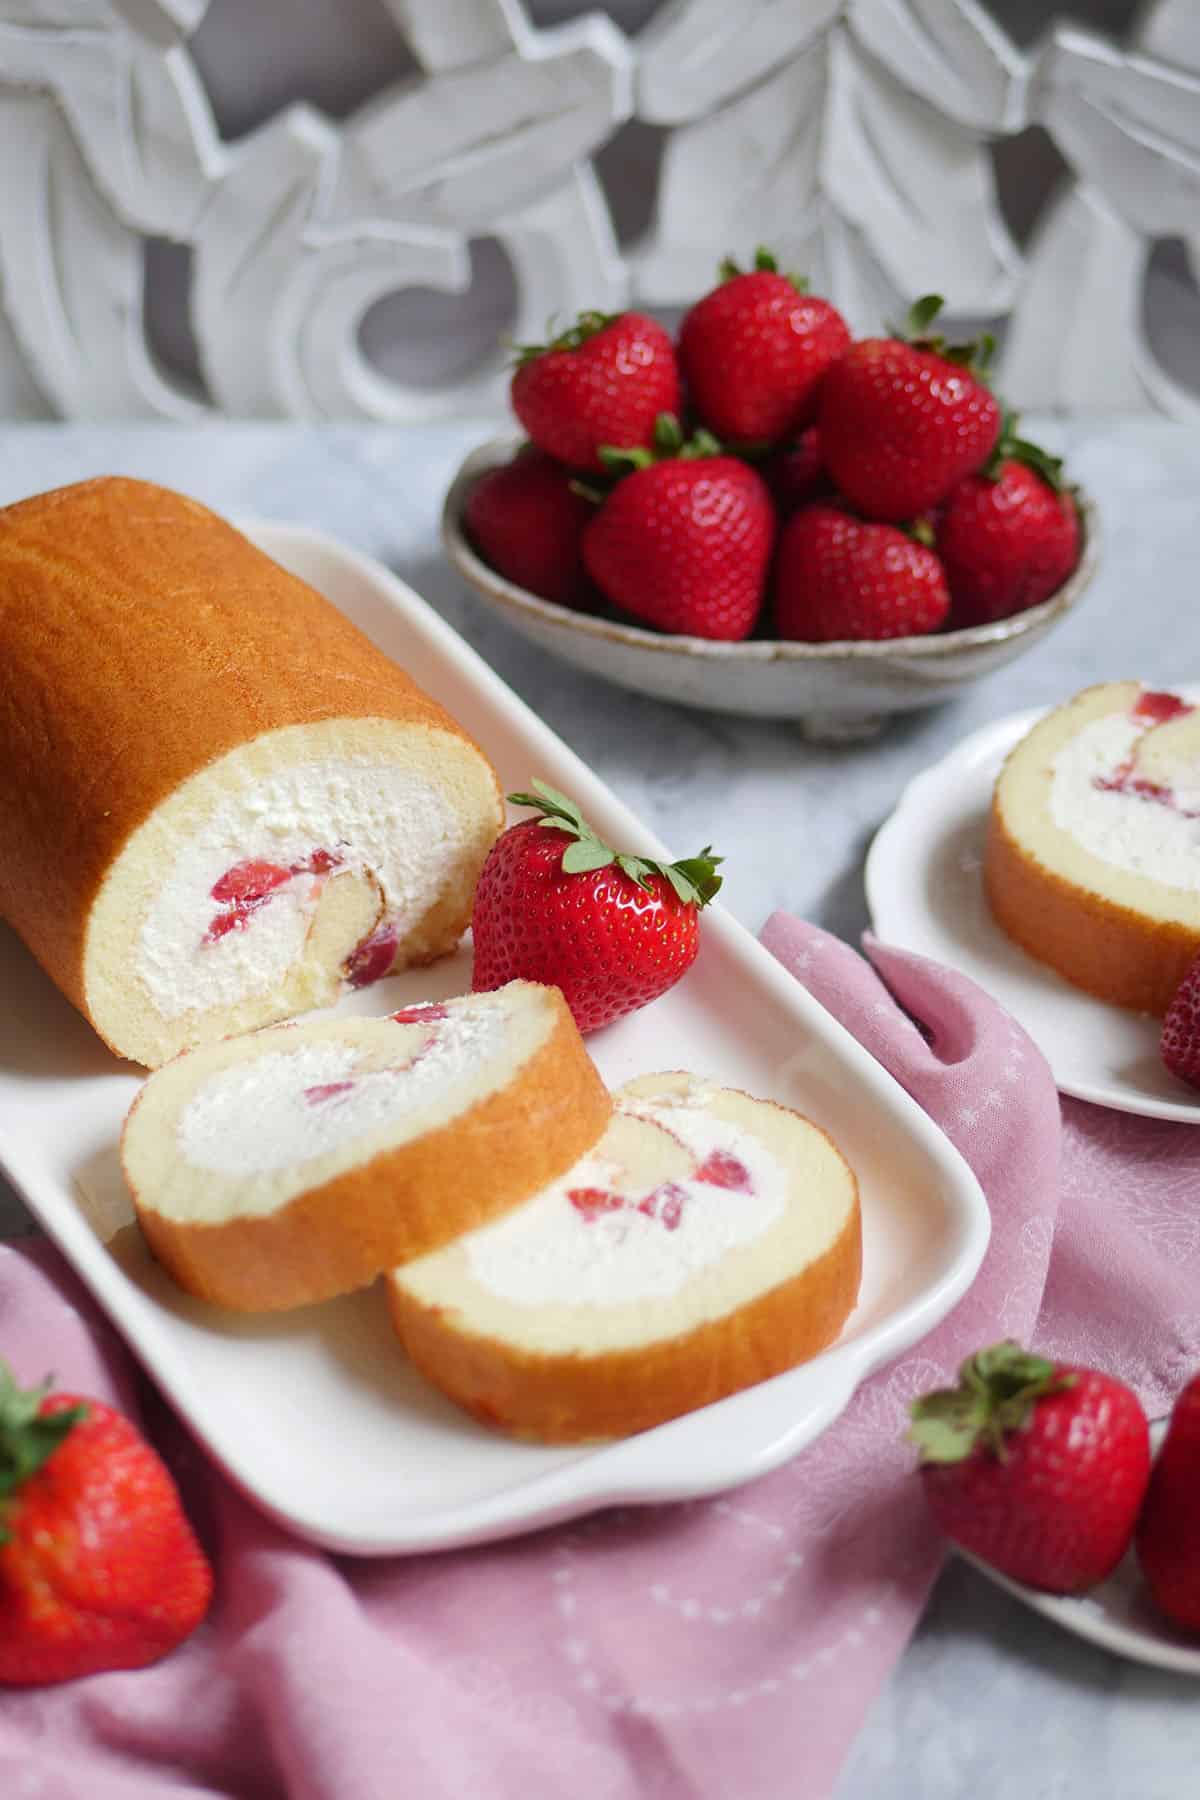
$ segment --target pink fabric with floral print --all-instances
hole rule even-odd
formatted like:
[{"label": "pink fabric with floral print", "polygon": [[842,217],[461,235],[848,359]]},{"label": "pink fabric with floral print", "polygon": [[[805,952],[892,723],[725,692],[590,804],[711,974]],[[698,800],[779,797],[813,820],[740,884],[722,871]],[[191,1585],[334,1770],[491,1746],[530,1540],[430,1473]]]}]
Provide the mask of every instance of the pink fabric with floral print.
[{"label": "pink fabric with floral print", "polygon": [[217,1597],[208,1623],[156,1668],[0,1697],[0,1794],[51,1800],[369,1800],[386,1795],[507,1800],[568,1792],[574,1800],[718,1800],[741,1794],[824,1800],[864,1714],[911,1632],[941,1560],[903,1440],[909,1398],[950,1375],[969,1350],[1005,1334],[1116,1370],[1157,1414],[1200,1360],[1195,1294],[1200,1273],[1200,1132],[1066,1103],[1062,1130],[1050,1071],[1021,1029],[967,978],[868,941],[868,960],[816,929],[778,915],[765,930],[766,945],[898,1077],[972,1162],[991,1203],[995,1229],[983,1270],[967,1297],[932,1336],[868,1382],[821,1440],[776,1473],[722,1498],[606,1514],[509,1543],[442,1556],[360,1560],[319,1553],[273,1526],[215,1472],[149,1388],[68,1270],[46,1245],[0,1247],[0,1349],[28,1381],[53,1371],[59,1383],[114,1399],[138,1416],[175,1465],[190,1509],[217,1563]]}]

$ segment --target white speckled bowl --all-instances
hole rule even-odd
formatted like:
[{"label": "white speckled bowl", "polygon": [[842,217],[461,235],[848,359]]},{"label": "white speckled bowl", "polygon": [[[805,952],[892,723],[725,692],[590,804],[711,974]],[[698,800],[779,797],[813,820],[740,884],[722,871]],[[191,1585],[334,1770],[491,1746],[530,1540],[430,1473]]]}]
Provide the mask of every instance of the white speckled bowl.
[{"label": "white speckled bowl", "polygon": [[877,642],[807,643],[765,640],[731,643],[662,634],[637,626],[575,612],[539,598],[503,578],[481,560],[466,537],[462,522],[466,494],[481,474],[512,458],[521,440],[509,437],[491,440],[469,454],[458,471],[444,502],[442,529],[447,555],[471,587],[519,632],[548,651],[619,685],[679,704],[749,716],[797,721],[808,736],[824,740],[872,736],[891,714],[934,704],[1028,651],[1080,601],[1097,567],[1099,541],[1094,506],[1080,495],[1082,542],[1079,565],[1061,589],[1047,601],[998,623],[934,635]]}]

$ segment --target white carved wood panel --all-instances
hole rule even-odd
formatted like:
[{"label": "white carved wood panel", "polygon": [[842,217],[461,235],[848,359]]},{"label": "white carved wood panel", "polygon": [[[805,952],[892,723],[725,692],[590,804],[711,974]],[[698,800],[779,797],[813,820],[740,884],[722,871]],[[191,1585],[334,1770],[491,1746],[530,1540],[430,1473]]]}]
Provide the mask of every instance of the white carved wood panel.
[{"label": "white carved wood panel", "polygon": [[[1132,46],[1060,22],[1025,54],[974,0],[670,0],[632,41],[598,12],[536,29],[519,0],[385,0],[424,76],[382,91],[340,124],[298,103],[234,143],[223,143],[187,46],[209,0],[0,0],[0,416],[199,418],[209,409],[156,367],[143,322],[143,240],[163,237],[191,247],[191,325],[212,406],[252,417],[427,419],[498,405],[506,378],[501,357],[442,389],[406,388],[375,370],[359,348],[359,322],[376,299],[411,286],[460,293],[470,284],[470,240],[497,237],[516,273],[519,339],[586,306],[681,305],[710,283],[718,254],[771,242],[864,331],[902,312],[916,293],[938,288],[958,314],[1008,319],[1001,385],[1021,405],[1158,409],[1200,419],[1200,400],[1157,364],[1142,321],[1147,264],[1156,239],[1178,237],[1200,270],[1200,4],[1162,0],[1145,8]],[[667,131],[653,226],[623,257],[590,158],[631,115]],[[995,199],[990,145],[1035,123],[1049,132],[1070,169],[1022,252],[1010,237]]]}]

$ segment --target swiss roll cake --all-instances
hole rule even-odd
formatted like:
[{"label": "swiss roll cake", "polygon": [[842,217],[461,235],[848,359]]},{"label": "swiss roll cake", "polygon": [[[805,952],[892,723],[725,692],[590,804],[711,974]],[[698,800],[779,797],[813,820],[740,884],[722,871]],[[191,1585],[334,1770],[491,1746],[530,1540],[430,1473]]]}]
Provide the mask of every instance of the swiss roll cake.
[{"label": "swiss roll cake", "polygon": [[411,1006],[382,1018],[327,1018],[281,1024],[182,1055],[149,1076],[127,1118],[121,1145],[122,1164],[141,1229],[153,1253],[183,1289],[218,1306],[265,1313],[303,1305],[366,1285],[388,1267],[428,1253],[518,1204],[566,1169],[602,1135],[612,1105],[558,989],[517,981],[492,992]]},{"label": "swiss roll cake", "polygon": [[1161,1015],[1200,948],[1200,712],[1175,694],[1146,689],[1134,680],[1091,686],[1041,719],[1011,752],[994,788],[985,849],[984,885],[992,913],[1009,938],[1072,984],[1116,1005]]},{"label": "swiss roll cake", "polygon": [[182,1050],[332,1002],[342,990],[453,950],[469,919],[477,873],[503,821],[500,789],[488,759],[462,728],[329,602],[201,504],[150,483],[106,477],[37,496],[0,512],[0,914],[116,1053],[153,1068]]},{"label": "swiss roll cake", "polygon": [[387,1288],[393,1323],[409,1358],[432,1383],[478,1419],[519,1435],[555,1443],[606,1439],[645,1429],[772,1376],[816,1354],[836,1338],[856,1301],[861,1273],[861,1225],[856,1177],[827,1134],[789,1108],[680,1072],[639,1078],[618,1090],[606,1134],[571,1169],[505,1216],[389,1273]]}]

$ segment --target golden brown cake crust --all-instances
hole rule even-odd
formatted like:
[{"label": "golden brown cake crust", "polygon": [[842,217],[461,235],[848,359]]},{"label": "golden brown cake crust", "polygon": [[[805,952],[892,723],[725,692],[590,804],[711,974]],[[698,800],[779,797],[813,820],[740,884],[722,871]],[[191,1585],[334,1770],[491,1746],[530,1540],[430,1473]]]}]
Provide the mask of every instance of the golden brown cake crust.
[{"label": "golden brown cake crust", "polygon": [[437,1387],[483,1422],[548,1443],[574,1443],[629,1435],[723,1398],[805,1361],[835,1341],[858,1296],[862,1262],[860,1211],[856,1194],[853,1208],[835,1242],[815,1262],[734,1312],[671,1338],[600,1354],[540,1354],[503,1340],[465,1331],[449,1309],[419,1301],[393,1281],[385,1284],[394,1326],[412,1363]]},{"label": "golden brown cake crust", "polygon": [[511,1082],[438,1130],[376,1157],[291,1200],[269,1215],[217,1224],[184,1223],[165,1217],[140,1200],[128,1166],[124,1170],[142,1230],[152,1251],[183,1289],[231,1311],[266,1312],[306,1305],[368,1284],[383,1270],[425,1254],[493,1220],[559,1176],[604,1134],[613,1106],[560,994],[553,990],[556,1022],[543,1043]]},{"label": "golden brown cake crust", "polygon": [[996,921],[1017,944],[1072,984],[1112,1004],[1162,1016],[1191,962],[1200,954],[1200,935],[1177,922],[1151,919],[1096,892],[1081,887],[1044,866],[1013,837],[1006,824],[998,796],[994,794],[988,820],[983,869],[986,896]]},{"label": "golden brown cake crust", "polygon": [[6,840],[0,867],[0,910],[60,988],[83,1010],[83,951],[89,909],[106,871],[128,837],[178,784],[221,755],[267,731],[338,717],[370,717],[425,725],[471,744],[473,740],[329,602],[200,503],[143,481],[105,477],[49,492],[0,510],[0,813]]}]

